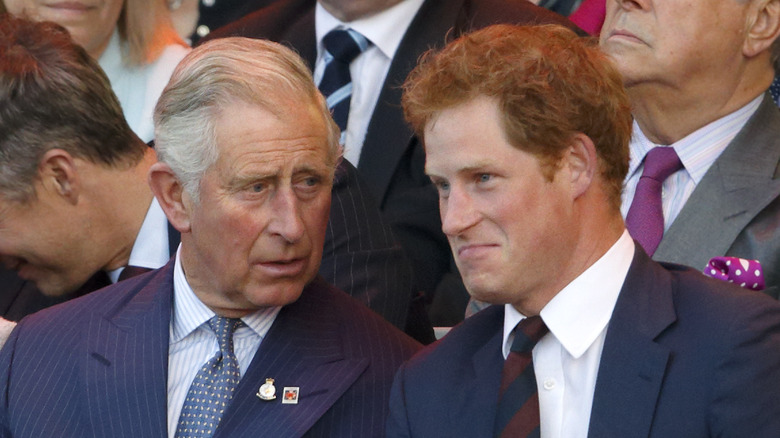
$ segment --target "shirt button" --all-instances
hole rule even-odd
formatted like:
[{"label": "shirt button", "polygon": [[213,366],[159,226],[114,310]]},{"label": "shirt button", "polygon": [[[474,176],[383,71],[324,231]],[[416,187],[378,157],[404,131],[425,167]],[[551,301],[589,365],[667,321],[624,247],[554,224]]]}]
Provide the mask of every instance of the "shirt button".
[{"label": "shirt button", "polygon": [[216,0],[202,0],[204,6],[209,7],[215,6],[214,5]]},{"label": "shirt button", "polygon": [[550,390],[554,389],[556,385],[556,380],[552,378],[548,378],[544,380],[543,385],[544,389],[549,391]]},{"label": "shirt button", "polygon": [[200,25],[196,28],[196,32],[199,37],[204,37],[210,33],[210,29],[208,26],[204,25]]}]

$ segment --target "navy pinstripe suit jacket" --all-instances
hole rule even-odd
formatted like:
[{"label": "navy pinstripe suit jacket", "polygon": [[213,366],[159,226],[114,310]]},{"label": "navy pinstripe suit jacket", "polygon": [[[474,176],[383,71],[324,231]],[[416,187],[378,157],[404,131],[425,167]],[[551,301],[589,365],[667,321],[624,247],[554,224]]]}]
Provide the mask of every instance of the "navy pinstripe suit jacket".
[{"label": "navy pinstripe suit jacket", "polygon": [[[166,426],[168,343],[173,289],[173,262],[162,268],[26,317],[18,326],[0,354],[0,437],[150,437],[165,438]],[[214,437],[383,437],[391,382],[396,369],[419,348],[418,344],[347,295],[331,287],[319,277],[305,288],[299,300],[282,309],[241,381]],[[281,397],[274,401],[263,401],[254,395],[266,378],[274,378],[280,393],[283,386],[300,386],[299,404],[281,404]]]}]

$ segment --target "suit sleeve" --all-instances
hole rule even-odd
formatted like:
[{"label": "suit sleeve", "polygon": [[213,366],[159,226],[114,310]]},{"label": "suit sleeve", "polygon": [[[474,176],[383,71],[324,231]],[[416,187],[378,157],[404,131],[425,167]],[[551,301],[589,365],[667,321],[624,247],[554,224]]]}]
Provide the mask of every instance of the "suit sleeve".
[{"label": "suit sleeve", "polygon": [[780,404],[778,400],[780,393],[780,307],[767,304],[767,300],[752,300],[748,309],[736,309],[728,331],[723,341],[725,353],[715,369],[710,417],[710,436],[729,437],[778,437],[780,433]]}]

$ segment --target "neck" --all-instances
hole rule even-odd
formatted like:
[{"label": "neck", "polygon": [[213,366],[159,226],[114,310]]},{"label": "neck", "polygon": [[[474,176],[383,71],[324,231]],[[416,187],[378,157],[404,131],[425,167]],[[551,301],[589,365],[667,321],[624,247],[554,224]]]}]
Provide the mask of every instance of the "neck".
[{"label": "neck", "polygon": [[[147,176],[149,168],[156,160],[155,152],[149,148],[140,162],[132,168],[120,170],[113,169],[106,171],[111,173],[111,178],[103,178],[104,184],[101,192],[103,209],[97,210],[104,214],[102,219],[103,227],[107,232],[106,247],[111,250],[103,269],[108,271],[127,265],[132,248],[152,200],[153,195],[147,183]],[[121,199],[117,197],[117,193],[122,193]]]},{"label": "neck", "polygon": [[563,289],[599,260],[619,239],[625,228],[622,217],[619,210],[614,211],[604,204],[601,212],[596,211],[599,207],[583,210],[576,217],[580,218],[581,227],[571,239],[571,246],[567,248],[563,262],[552,267],[556,275],[544,287],[524,301],[511,303],[519,312],[526,316],[538,315],[545,306]]},{"label": "neck", "polygon": [[767,90],[773,79],[773,71],[768,69],[752,72],[749,66],[738,80],[731,83],[723,82],[723,86],[714,88],[700,85],[709,82],[705,81],[689,83],[682,87],[673,87],[666,84],[639,84],[627,87],[627,91],[632,103],[632,112],[643,133],[654,143],[666,145],[673,144],[695,131],[739,109]]}]

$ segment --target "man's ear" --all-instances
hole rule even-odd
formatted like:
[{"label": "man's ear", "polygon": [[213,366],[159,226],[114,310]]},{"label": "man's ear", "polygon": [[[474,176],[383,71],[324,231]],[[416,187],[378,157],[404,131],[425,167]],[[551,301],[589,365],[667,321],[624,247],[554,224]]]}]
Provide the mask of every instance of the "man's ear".
[{"label": "man's ear", "polygon": [[42,189],[59,196],[68,203],[72,205],[76,205],[82,188],[76,160],[71,154],[64,150],[55,148],[47,151],[43,156],[39,162],[38,170],[41,182]]},{"label": "man's ear", "polygon": [[743,54],[747,57],[753,57],[771,49],[772,43],[777,39],[780,34],[780,0],[754,0],[748,7],[748,13]]},{"label": "man's ear", "polygon": [[180,182],[168,164],[157,162],[150,167],[148,175],[148,183],[153,193],[166,215],[169,221],[179,232],[184,233],[189,232],[191,227],[190,218],[192,203]]},{"label": "man's ear", "polygon": [[567,177],[572,189],[573,198],[577,198],[586,192],[591,185],[598,170],[598,160],[594,144],[588,136],[582,133],[575,133],[569,141],[569,147],[564,155],[561,170],[566,170]]}]

